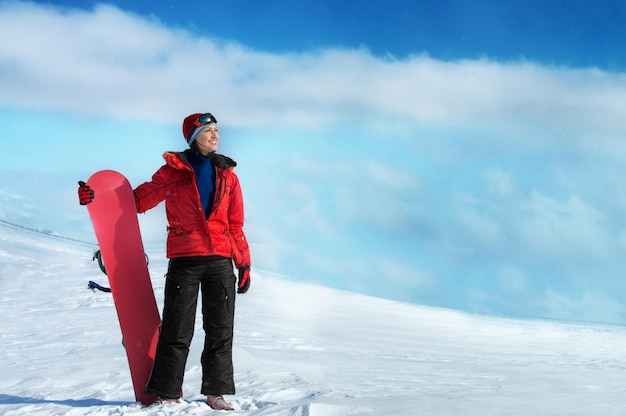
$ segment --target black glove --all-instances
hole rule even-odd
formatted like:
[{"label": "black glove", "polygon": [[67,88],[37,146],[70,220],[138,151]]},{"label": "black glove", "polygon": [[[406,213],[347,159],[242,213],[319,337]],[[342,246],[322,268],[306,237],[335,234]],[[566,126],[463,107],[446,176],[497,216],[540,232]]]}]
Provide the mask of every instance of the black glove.
[{"label": "black glove", "polygon": [[80,205],[85,205],[93,201],[94,197],[94,192],[89,186],[88,187],[84,181],[80,181],[78,182],[79,186],[78,191],[79,201]]},{"label": "black glove", "polygon": [[250,265],[244,265],[238,269],[239,274],[238,279],[238,286],[237,293],[242,294],[246,293],[249,289],[251,280],[250,275]]}]

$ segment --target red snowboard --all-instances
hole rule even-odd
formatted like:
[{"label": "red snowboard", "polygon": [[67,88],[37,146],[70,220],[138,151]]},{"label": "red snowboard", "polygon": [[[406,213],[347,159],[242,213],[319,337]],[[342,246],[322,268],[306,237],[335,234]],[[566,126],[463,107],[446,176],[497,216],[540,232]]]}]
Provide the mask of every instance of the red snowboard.
[{"label": "red snowboard", "polygon": [[136,210],[133,191],[127,179],[119,173],[111,170],[105,170],[93,174],[86,183],[94,192],[94,199],[87,206],[107,273],[121,328],[123,342],[126,350],[136,399],[145,405],[153,403],[157,398],[143,393],[152,369],[161,321],[146,263]]}]

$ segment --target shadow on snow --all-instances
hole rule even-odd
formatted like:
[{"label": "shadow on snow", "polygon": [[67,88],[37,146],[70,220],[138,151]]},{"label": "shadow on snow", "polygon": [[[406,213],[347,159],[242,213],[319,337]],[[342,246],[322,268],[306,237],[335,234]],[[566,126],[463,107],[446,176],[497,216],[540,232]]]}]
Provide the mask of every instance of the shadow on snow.
[{"label": "shadow on snow", "polygon": [[119,402],[105,401],[97,399],[90,399],[76,400],[72,399],[62,400],[57,400],[39,399],[26,397],[22,397],[3,394],[0,394],[0,405],[10,405],[21,404],[25,405],[48,404],[54,404],[72,407],[82,408],[108,405],[111,406],[125,406],[134,404],[137,402]]}]

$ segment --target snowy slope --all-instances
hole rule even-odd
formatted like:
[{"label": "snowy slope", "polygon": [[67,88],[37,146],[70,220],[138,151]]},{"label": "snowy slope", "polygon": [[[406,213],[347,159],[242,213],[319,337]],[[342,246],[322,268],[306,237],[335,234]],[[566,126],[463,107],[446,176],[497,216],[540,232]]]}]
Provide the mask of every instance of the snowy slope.
[{"label": "snowy slope", "polygon": [[[626,415],[626,328],[493,318],[399,303],[305,284],[256,270],[251,292],[238,298],[235,349],[235,374],[238,393],[230,398],[237,410],[228,414],[303,416],[392,415],[501,415]],[[88,279],[108,283],[90,257],[96,247],[0,225],[0,415],[213,415],[199,394],[202,333],[199,323],[187,368],[184,388],[185,404],[144,408],[135,402],[111,295],[86,289]],[[159,306],[161,302],[166,264],[163,253],[150,253],[150,268]]]}]

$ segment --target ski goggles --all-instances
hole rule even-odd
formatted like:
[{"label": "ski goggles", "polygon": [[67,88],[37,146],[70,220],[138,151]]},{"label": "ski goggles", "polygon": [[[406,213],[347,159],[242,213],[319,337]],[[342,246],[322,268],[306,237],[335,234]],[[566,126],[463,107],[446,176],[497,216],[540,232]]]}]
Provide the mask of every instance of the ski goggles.
[{"label": "ski goggles", "polygon": [[217,121],[215,117],[210,113],[206,113],[201,115],[200,115],[193,123],[195,127],[200,127],[204,125],[213,123],[217,123]]}]

